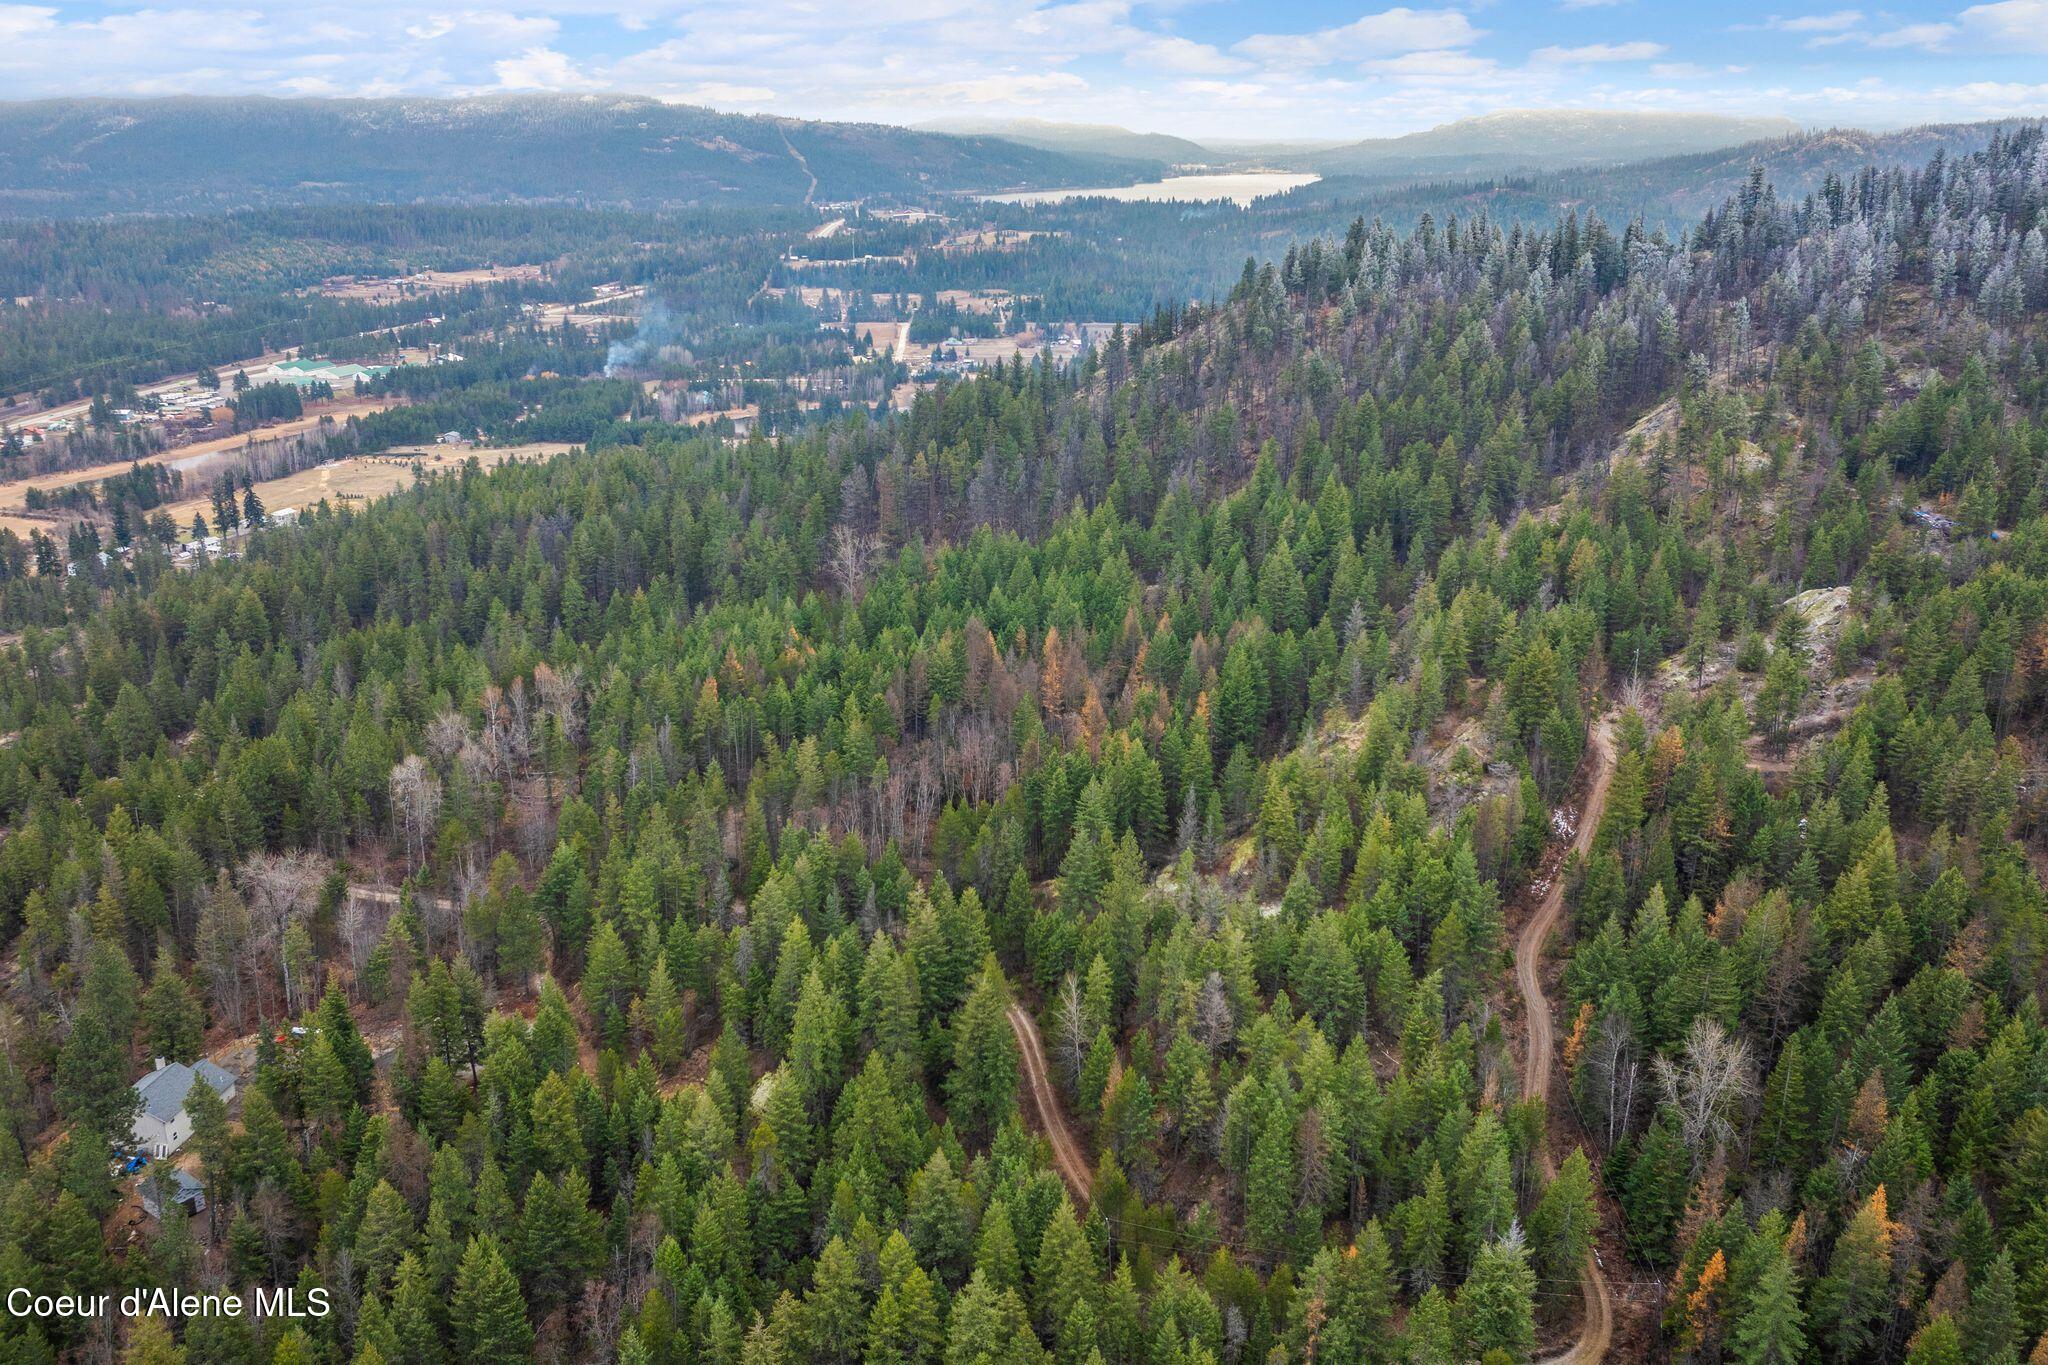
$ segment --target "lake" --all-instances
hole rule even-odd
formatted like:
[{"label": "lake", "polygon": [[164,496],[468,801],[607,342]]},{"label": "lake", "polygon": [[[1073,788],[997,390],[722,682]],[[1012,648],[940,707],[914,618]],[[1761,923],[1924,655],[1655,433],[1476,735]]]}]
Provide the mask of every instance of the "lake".
[{"label": "lake", "polygon": [[1076,198],[1096,197],[1128,202],[1194,202],[1227,200],[1246,207],[1256,198],[1288,192],[1320,180],[1316,173],[1256,172],[1180,175],[1156,181],[1118,187],[1055,189],[980,196],[984,201],[1014,204],[1054,203]]}]

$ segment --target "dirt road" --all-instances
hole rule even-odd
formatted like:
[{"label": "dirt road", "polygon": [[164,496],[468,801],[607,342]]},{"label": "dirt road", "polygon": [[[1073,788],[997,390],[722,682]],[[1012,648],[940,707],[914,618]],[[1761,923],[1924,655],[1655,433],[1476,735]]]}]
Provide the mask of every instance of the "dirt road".
[{"label": "dirt road", "polygon": [[[1523,1075],[1528,1096],[1547,1102],[1555,1059],[1554,1024],[1550,1003],[1543,991],[1540,970],[1544,945],[1563,908],[1562,858],[1551,869],[1547,891],[1523,929],[1515,949],[1516,984],[1523,999],[1527,1038]],[[1590,1252],[1580,1274],[1586,1304],[1585,1319],[1579,1339],[1566,1351],[1547,1360],[1543,1365],[1584,1365],[1605,1359],[1613,1331],[1612,1295],[1595,1256]],[[1603,716],[1590,731],[1592,771],[1571,848],[1583,856],[1589,852],[1605,808],[1615,760],[1610,722]],[[1540,1163],[1546,1180],[1556,1175],[1556,1159],[1547,1145],[1540,1154]]]},{"label": "dirt road", "polygon": [[1077,1202],[1087,1202],[1092,1192],[1092,1170],[1081,1149],[1068,1128],[1049,1074],[1049,1070],[1035,1023],[1022,1005],[1013,1002],[1006,1013],[1018,1043],[1023,1076],[1040,1129],[1051,1143],[1056,1169]]}]

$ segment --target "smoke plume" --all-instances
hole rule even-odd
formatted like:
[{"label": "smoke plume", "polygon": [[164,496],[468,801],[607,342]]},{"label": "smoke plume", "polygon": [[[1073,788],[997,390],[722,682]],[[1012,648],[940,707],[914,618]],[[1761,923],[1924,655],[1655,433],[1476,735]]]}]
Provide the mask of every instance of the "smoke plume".
[{"label": "smoke plume", "polygon": [[621,370],[639,366],[653,358],[665,347],[676,344],[678,340],[676,321],[665,303],[656,299],[648,302],[641,312],[637,328],[633,336],[623,341],[614,341],[609,348],[604,373],[609,378]]}]

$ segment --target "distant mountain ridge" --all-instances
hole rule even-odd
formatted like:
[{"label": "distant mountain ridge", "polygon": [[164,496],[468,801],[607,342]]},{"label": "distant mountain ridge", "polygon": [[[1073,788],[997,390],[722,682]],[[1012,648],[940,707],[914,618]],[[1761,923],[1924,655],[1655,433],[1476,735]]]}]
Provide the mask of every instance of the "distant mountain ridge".
[{"label": "distant mountain ridge", "polygon": [[1221,140],[1207,142],[1115,126],[1028,119],[943,120],[920,126],[928,131],[993,136],[1044,149],[1084,154],[1161,159],[1181,164],[1256,165],[1380,179],[1424,180],[1446,177],[1471,178],[1625,163],[1720,149],[1799,133],[1802,127],[1790,118],[1725,116],[1713,114],[1559,109],[1501,111],[1395,137],[1348,142]]},{"label": "distant mountain ridge", "polygon": [[1235,142],[1222,147],[1104,125],[1019,121],[954,124],[953,131],[730,114],[631,95],[360,100],[244,98],[98,99],[0,103],[0,217],[213,212],[236,208],[349,203],[550,203],[654,209],[691,205],[781,205],[1006,189],[1130,184],[1190,163],[1314,170],[1326,179],[1295,196],[1323,202],[1341,199],[1401,221],[1427,208],[1543,221],[1572,206],[1679,226],[1720,202],[1760,163],[1784,194],[1812,190],[1829,171],[1847,175],[1867,164],[1903,165],[1981,149],[1996,129],[2024,122],[1933,125],[1880,134],[1856,129],[1799,130],[1790,120],[1555,110],[1488,115],[1409,135],[1326,147]]},{"label": "distant mountain ridge", "polygon": [[991,136],[1039,149],[1077,154],[1161,160],[1178,164],[1206,163],[1221,159],[1213,149],[1198,142],[1169,134],[1138,132],[1116,125],[1073,123],[1025,118],[939,120],[916,126],[919,130],[966,136]]},{"label": "distant mountain ridge", "polygon": [[1597,212],[1612,225],[1640,218],[1652,229],[1682,230],[1737,192],[1755,168],[1761,168],[1780,197],[1799,198],[1819,190],[1830,173],[1849,181],[1869,166],[1882,170],[1923,165],[1938,155],[1957,158],[1981,151],[1997,136],[2043,120],[2015,119],[1974,123],[1925,125],[1889,132],[1829,128],[1690,154],[1620,164],[1488,177],[1443,176],[1431,181],[1395,180],[1336,175],[1291,196],[1304,210],[1318,201],[1406,227],[1426,212],[1442,218],[1483,213],[1499,221],[1544,225],[1568,211]]},{"label": "distant mountain ridge", "polygon": [[959,136],[887,126],[740,115],[634,96],[519,95],[470,98],[349,100],[249,98],[83,99],[0,104],[0,214],[56,216],[118,212],[198,211],[325,202],[555,202],[642,207],[716,203],[766,204],[952,190],[980,191],[1136,180],[1161,173],[1167,161],[1053,150],[989,136]]},{"label": "distant mountain ridge", "polygon": [[1632,162],[1719,149],[1798,133],[1801,126],[1789,118],[1565,109],[1496,112],[1397,137],[1366,140],[1344,146],[1278,154],[1275,163],[1325,174],[1399,178],[1470,177]]}]

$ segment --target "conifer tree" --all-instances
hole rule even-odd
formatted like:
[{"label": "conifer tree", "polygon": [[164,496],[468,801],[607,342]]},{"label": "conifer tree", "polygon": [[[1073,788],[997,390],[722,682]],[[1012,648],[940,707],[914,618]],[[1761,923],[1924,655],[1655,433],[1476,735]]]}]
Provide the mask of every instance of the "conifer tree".
[{"label": "conifer tree", "polygon": [[1016,1107],[1019,1063],[1017,1045],[1006,1016],[1008,989],[992,957],[984,966],[979,981],[953,1021],[953,1069],[947,1080],[947,1091],[955,1124],[967,1136],[985,1135]]},{"label": "conifer tree", "polygon": [[493,1238],[486,1234],[471,1238],[455,1278],[450,1303],[450,1315],[456,1348],[466,1360],[518,1361],[531,1359],[534,1338],[517,1280]]}]

